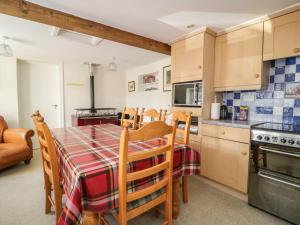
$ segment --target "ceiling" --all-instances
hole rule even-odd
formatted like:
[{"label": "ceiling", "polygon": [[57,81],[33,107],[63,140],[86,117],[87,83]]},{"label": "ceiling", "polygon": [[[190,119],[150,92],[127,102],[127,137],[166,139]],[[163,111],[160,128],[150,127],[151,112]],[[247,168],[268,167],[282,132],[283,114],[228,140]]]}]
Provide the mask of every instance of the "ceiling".
[{"label": "ceiling", "polygon": [[21,59],[42,61],[47,62],[53,62],[57,63],[62,61],[77,62],[90,62],[102,64],[102,66],[106,66],[111,62],[113,57],[116,57],[115,61],[118,65],[119,68],[128,69],[154,62],[167,57],[166,55],[126,45],[106,40],[102,40],[99,45],[96,46],[92,45],[92,37],[85,35],[67,31],[61,31],[58,36],[51,36],[51,31],[53,27],[47,25],[41,24],[18,18],[0,14],[0,36],[8,36],[10,39],[6,42],[12,47],[14,56]]},{"label": "ceiling", "polygon": [[[88,19],[158,40],[164,42],[169,42],[184,34],[188,33],[203,26],[208,26],[219,31],[289,6],[300,2],[300,0],[214,0],[150,0],[91,0],[87,1],[81,0],[29,0],[33,2],[48,7],[69,13]],[[154,52],[113,42],[104,39],[99,45],[95,46],[91,44],[92,37],[67,31],[62,31],[59,35],[54,37],[50,35],[52,27],[50,26],[0,14],[0,36],[9,36],[13,40],[8,40],[8,44],[12,46],[16,58],[55,62],[66,61],[88,61],[105,65],[112,61],[112,57],[116,57],[116,62],[119,67],[126,69],[135,67],[157,61],[168,56]],[[195,26],[189,29],[185,27],[193,23]]]},{"label": "ceiling", "polygon": [[[184,34],[190,32],[203,26],[208,26],[218,31],[240,24],[247,21],[270,13],[287,7],[300,2],[300,0],[108,0],[71,0],[29,0],[30,1],[48,7],[69,13],[88,19],[148,37],[167,43]],[[189,29],[185,27],[191,24],[195,24],[193,28]]]}]

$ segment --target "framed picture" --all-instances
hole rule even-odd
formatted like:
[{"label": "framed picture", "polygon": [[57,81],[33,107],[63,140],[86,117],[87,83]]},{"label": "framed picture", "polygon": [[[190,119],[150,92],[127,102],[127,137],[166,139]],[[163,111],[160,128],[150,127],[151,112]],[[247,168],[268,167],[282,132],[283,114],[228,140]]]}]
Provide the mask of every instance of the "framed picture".
[{"label": "framed picture", "polygon": [[171,65],[163,67],[163,90],[164,92],[171,91],[172,87],[171,80]]},{"label": "framed picture", "polygon": [[159,79],[158,78],[158,72],[154,72],[152,73],[140,75],[138,77],[138,90],[141,91],[147,91],[158,90]]},{"label": "framed picture", "polygon": [[134,92],[135,90],[135,81],[131,81],[129,82],[128,83],[128,91],[130,92]]},{"label": "framed picture", "polygon": [[288,98],[300,98],[300,82],[296,82],[294,83],[286,83],[285,93],[285,97]]}]

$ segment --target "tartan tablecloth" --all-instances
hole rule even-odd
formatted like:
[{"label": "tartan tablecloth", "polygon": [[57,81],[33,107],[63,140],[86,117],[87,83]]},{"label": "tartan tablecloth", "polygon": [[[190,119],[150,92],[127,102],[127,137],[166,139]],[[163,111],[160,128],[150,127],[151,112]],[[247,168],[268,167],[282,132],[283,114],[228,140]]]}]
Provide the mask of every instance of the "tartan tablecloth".
[{"label": "tartan tablecloth", "polygon": [[[118,178],[119,144],[121,132],[121,127],[111,124],[75,127],[53,129],[52,132],[56,144],[60,167],[60,174],[62,185],[66,195],[66,203],[59,221],[59,225],[81,224],[82,219],[81,216],[82,210],[89,210],[99,212],[112,209],[118,207]],[[175,179],[183,176],[200,174],[200,158],[199,154],[188,146],[176,143],[174,148],[173,177]],[[149,149],[157,145],[164,145],[166,140],[157,138],[152,140],[141,142],[129,142],[129,153]],[[155,157],[130,164],[128,168],[129,171],[136,171],[150,167],[163,161],[163,156]],[[157,176],[153,177],[129,184],[129,191],[135,191],[157,181]]]}]

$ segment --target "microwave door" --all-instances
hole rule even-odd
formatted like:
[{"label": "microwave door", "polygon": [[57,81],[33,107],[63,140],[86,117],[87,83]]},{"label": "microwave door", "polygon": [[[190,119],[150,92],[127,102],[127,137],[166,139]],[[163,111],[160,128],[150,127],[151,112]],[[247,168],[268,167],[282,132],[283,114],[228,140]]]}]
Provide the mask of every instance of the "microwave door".
[{"label": "microwave door", "polygon": [[192,88],[187,88],[186,91],[186,104],[189,105],[194,105],[194,89]]}]

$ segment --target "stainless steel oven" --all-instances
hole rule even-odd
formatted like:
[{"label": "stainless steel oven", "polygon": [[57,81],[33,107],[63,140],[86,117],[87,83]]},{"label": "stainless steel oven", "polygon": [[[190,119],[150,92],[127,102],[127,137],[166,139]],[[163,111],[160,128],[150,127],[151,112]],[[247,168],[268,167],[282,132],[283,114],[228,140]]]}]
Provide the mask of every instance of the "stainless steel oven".
[{"label": "stainless steel oven", "polygon": [[182,106],[197,107],[201,107],[202,105],[202,81],[194,81],[196,82],[179,83],[173,84],[173,105],[176,106]]},{"label": "stainless steel oven", "polygon": [[251,205],[264,210],[270,213],[282,218],[295,224],[300,224],[300,134],[297,127],[290,125],[265,123],[252,128],[251,133],[251,140],[250,163],[249,173],[248,194],[248,203]]}]

